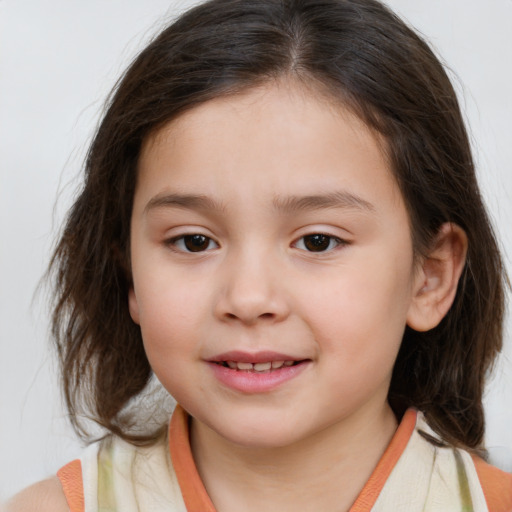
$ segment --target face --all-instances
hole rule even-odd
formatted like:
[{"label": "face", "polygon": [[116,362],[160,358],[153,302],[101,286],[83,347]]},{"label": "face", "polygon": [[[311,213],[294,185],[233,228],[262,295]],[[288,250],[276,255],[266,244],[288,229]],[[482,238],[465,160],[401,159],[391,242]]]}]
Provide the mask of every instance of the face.
[{"label": "face", "polygon": [[387,406],[386,398],[392,371],[416,286],[408,216],[401,195],[375,135],[351,113],[290,85],[274,85],[202,104],[161,129],[143,146],[132,215],[131,256],[134,285],[129,297],[131,317],[140,325],[146,353],[157,378],[197,422],[228,441],[240,445],[275,447],[300,443],[319,432],[374,417]]}]

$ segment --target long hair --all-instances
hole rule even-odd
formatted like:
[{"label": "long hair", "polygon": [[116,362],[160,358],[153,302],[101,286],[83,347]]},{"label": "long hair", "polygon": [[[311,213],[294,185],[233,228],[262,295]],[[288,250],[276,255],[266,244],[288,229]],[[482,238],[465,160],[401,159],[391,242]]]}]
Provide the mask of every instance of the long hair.
[{"label": "long hair", "polygon": [[424,40],[380,2],[371,0],[213,0],[191,9],[166,28],[138,56],[115,87],[86,159],[84,185],[71,210],[50,264],[55,286],[53,334],[60,358],[65,399],[75,428],[82,434],[87,434],[81,418],[89,416],[109,430],[134,443],[151,442],[157,434],[156,430],[135,434],[128,428],[137,419],[126,416],[126,406],[146,388],[152,373],[142,345],[140,329],[130,318],[126,297],[131,284],[129,246],[130,219],[141,145],[148,135],[183,113],[213,98],[230,95],[276,79],[296,80],[350,109],[385,139],[388,158],[408,209],[415,252],[419,255],[426,253],[442,222],[453,222],[465,229],[469,245],[467,260],[452,309],[437,327],[426,333],[406,329],[390,385],[389,400],[397,413],[412,405],[423,411],[432,427],[449,443],[477,449],[482,442],[484,430],[482,399],[485,377],[502,345],[505,273],[495,238],[479,192],[468,137],[454,90],[442,65]]}]

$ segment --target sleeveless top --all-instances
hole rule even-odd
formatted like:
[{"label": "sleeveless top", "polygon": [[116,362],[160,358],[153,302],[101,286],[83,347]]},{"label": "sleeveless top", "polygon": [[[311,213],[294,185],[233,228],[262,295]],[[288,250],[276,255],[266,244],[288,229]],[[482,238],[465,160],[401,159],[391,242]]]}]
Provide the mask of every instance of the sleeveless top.
[{"label": "sleeveless top", "polygon": [[[187,414],[178,404],[172,416],[168,436],[149,447],[136,447],[116,437],[89,446],[82,457],[63,467],[58,473],[71,512],[216,512],[199,476],[190,449]],[[426,440],[420,432],[437,437],[427,424],[420,412],[410,409],[405,414],[391,442],[349,512],[512,512],[512,475],[491,466],[463,450],[449,447],[439,447]]]}]

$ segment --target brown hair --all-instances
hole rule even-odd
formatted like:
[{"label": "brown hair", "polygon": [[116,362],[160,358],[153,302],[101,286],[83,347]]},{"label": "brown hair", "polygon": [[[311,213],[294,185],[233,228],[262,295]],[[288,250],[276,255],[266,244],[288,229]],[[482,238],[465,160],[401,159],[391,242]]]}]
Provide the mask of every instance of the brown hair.
[{"label": "brown hair", "polygon": [[306,83],[352,109],[367,125],[384,136],[391,165],[409,210],[415,252],[425,252],[443,222],[454,222],[465,230],[469,243],[467,260],[454,304],[439,326],[424,334],[407,328],[394,370],[389,395],[390,403],[398,413],[411,405],[423,411],[431,425],[447,442],[472,448],[480,447],[484,431],[482,396],[485,377],[502,344],[505,274],[497,244],[478,190],[469,141],[454,91],[444,69],[427,44],[377,0],[212,0],[190,10],[165,29],[134,61],[115,88],[86,159],[84,185],[71,210],[50,266],[55,278],[56,299],[53,317],[53,332],[60,358],[65,399],[75,428],[82,434],[87,434],[81,419],[85,415],[133,443],[152,441],[157,432],[131,433],[125,407],[145,390],[152,373],[142,345],[140,329],[130,318],[126,301],[130,284],[129,229],[140,147],[149,134],[187,110],[217,96],[233,94],[264,82],[284,77]]}]

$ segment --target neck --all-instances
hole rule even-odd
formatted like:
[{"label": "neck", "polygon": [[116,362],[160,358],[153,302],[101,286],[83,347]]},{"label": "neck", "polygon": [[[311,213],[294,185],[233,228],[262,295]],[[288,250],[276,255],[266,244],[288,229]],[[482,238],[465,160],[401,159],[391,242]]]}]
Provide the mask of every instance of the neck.
[{"label": "neck", "polygon": [[397,421],[386,401],[376,416],[375,409],[370,412],[363,411],[355,418],[338,423],[292,445],[272,448],[248,447],[231,443],[203,424],[193,420],[191,434],[192,449],[198,470],[206,489],[218,512],[229,512],[241,510],[249,512],[265,510],[284,512],[300,510],[304,512],[326,510],[339,512],[348,511],[379,461],[396,430]]}]

